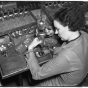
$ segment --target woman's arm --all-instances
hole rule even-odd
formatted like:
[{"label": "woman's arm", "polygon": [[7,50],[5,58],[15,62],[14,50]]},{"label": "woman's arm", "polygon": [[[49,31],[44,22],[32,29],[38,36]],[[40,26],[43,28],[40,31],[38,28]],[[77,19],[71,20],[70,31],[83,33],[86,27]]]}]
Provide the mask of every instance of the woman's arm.
[{"label": "woman's arm", "polygon": [[69,72],[70,70],[70,64],[68,60],[65,56],[66,55],[60,54],[62,55],[57,55],[55,58],[51,59],[46,63],[44,64],[40,67],[39,63],[38,62],[34,53],[35,52],[30,52],[28,56],[28,61],[27,59],[28,67],[30,70],[32,74],[33,78],[37,80],[38,79],[42,79],[55,75],[66,72]]}]

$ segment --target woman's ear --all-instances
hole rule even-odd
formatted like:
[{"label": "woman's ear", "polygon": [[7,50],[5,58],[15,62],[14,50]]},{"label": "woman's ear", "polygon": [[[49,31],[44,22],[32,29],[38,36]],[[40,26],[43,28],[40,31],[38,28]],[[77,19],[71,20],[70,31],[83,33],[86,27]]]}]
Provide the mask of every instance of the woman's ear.
[{"label": "woman's ear", "polygon": [[69,27],[68,28],[68,24],[66,27],[67,31],[71,31]]}]

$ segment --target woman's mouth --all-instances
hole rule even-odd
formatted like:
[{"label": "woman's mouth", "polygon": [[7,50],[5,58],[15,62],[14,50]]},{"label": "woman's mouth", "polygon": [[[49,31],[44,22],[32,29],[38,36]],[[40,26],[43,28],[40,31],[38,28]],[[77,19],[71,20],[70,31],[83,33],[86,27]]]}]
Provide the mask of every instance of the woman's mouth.
[{"label": "woman's mouth", "polygon": [[61,38],[60,34],[57,35]]},{"label": "woman's mouth", "polygon": [[57,35],[62,39],[60,40],[64,40],[59,34]]}]

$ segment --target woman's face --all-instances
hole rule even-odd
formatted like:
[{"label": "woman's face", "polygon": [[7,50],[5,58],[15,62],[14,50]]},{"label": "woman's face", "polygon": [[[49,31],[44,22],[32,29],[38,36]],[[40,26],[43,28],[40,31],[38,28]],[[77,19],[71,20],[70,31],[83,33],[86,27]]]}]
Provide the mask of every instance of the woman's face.
[{"label": "woman's face", "polygon": [[58,35],[61,39],[61,40],[65,41],[63,40],[68,40],[68,26],[64,26],[59,23],[58,21],[54,20],[54,27],[56,28],[55,33],[55,34],[59,34]]}]

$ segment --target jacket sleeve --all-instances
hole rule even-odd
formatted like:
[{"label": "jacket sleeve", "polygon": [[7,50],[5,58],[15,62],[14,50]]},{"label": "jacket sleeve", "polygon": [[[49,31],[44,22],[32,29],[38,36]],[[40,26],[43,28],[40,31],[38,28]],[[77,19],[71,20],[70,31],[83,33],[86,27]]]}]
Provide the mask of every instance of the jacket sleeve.
[{"label": "jacket sleeve", "polygon": [[32,52],[30,52],[28,62],[27,60],[28,64],[28,67],[30,70],[32,74],[33,79],[37,79],[35,80],[40,79],[42,79],[55,75],[66,72],[69,72],[70,70],[70,64],[69,60],[64,56],[66,55],[60,54],[59,56],[59,54],[54,58],[50,60],[46,63],[44,64],[40,67],[34,53]]}]

